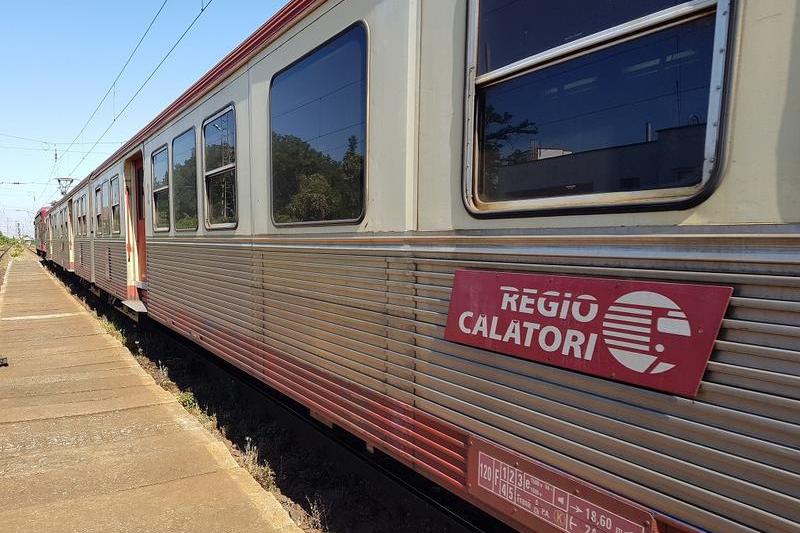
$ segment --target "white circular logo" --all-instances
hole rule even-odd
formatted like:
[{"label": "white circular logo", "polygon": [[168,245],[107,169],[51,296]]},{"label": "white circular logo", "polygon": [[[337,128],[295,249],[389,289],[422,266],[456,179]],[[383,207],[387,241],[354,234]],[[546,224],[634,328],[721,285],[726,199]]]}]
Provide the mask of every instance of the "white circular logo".
[{"label": "white circular logo", "polygon": [[691,337],[691,327],[686,315],[674,301],[658,293],[647,291],[637,291],[623,295],[612,304],[604,316],[602,333],[604,342],[612,355],[619,363],[629,369],[640,373],[659,374],[674,368],[675,364],[665,362],[660,360],[672,336]]}]

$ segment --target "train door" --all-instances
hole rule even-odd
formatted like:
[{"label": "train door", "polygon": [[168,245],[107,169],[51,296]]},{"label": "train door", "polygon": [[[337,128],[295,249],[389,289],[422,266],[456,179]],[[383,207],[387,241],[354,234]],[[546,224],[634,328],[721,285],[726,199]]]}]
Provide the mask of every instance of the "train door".
[{"label": "train door", "polygon": [[146,247],[144,216],[144,183],[143,160],[141,152],[138,152],[125,162],[125,182],[124,193],[125,209],[127,273],[127,299],[121,303],[137,313],[147,312],[143,304],[145,300],[144,293],[146,286]]},{"label": "train door", "polygon": [[138,265],[139,281],[144,283],[147,279],[146,272],[146,245],[145,222],[145,210],[144,181],[144,170],[143,159],[140,157],[134,164],[134,172],[136,183],[136,235],[138,258]]}]

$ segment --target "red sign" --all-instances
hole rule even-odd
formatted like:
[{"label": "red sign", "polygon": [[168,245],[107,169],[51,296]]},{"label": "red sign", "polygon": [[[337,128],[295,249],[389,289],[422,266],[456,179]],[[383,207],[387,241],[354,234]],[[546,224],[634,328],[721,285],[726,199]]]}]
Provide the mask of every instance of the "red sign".
[{"label": "red sign", "polygon": [[458,270],[455,277],[444,339],[530,360],[689,397],[696,395],[732,292],[730,287],[517,273]]},{"label": "red sign", "polygon": [[610,493],[517,454],[484,441],[472,438],[469,443],[468,460],[469,478],[468,491],[480,500],[510,517],[526,529],[540,533],[548,532],[587,533],[653,533],[658,531],[657,522],[649,511]]}]

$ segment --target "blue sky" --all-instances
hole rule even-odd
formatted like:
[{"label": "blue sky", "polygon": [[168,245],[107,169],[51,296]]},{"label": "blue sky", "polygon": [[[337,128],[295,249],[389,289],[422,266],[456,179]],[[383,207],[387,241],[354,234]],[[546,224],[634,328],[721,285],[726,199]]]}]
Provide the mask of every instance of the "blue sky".
[{"label": "blue sky", "polygon": [[[100,136],[200,10],[202,0],[169,0],[112,92],[89,125],[67,154],[62,153],[77,134],[105,93],[164,0],[79,1],[68,2],[9,2],[2,6],[4,26],[0,36],[0,103],[0,232],[14,231],[18,220],[24,233],[32,234],[32,212],[58,196],[55,177],[83,178],[122,143],[128,139],[283,5],[286,0],[213,0],[194,26],[122,116],[118,119],[102,140],[113,144],[98,144],[91,154],[84,154]],[[54,171],[54,147],[59,150],[59,162]],[[22,185],[8,185],[9,181],[26,183]]]}]

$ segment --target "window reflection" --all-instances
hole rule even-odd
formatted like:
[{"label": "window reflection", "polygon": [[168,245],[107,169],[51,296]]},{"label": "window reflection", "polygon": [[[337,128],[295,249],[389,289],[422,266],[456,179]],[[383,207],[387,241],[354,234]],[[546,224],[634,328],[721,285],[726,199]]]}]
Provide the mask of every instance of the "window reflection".
[{"label": "window reflection", "polygon": [[169,199],[168,190],[164,190],[154,193],[154,211],[155,219],[154,224],[157,229],[168,229],[170,220],[169,215]]},{"label": "window reflection", "polygon": [[119,233],[121,229],[120,226],[120,196],[119,177],[115,176],[110,180],[111,198],[111,229],[112,233]]},{"label": "window reflection", "polygon": [[276,223],[313,222],[358,219],[363,208],[364,163],[366,126],[366,33],[362,25],[356,25],[288,68],[274,78],[270,95],[271,112],[273,216]]},{"label": "window reflection", "polygon": [[175,229],[196,229],[198,221],[197,216],[197,175],[195,130],[191,129],[173,140],[173,176]]},{"label": "window reflection", "polygon": [[231,224],[237,222],[236,206],[235,171],[230,169],[216,174],[212,177],[207,178],[208,214],[209,223],[213,225],[218,224]]},{"label": "window reflection", "polygon": [[168,185],[169,176],[168,171],[168,159],[166,150],[163,150],[153,156],[153,184],[154,190]]},{"label": "window reflection", "polygon": [[102,192],[102,187],[97,187],[95,190],[95,201],[94,205],[95,219],[95,233],[98,235],[102,234],[102,211],[103,207]]},{"label": "window reflection", "polygon": [[524,58],[655,12],[683,3],[686,0],[561,0],[557,1],[509,0],[480,0],[479,16],[480,20],[478,55],[478,68],[480,75]]},{"label": "window reflection", "polygon": [[483,201],[492,201],[580,194],[688,186],[701,182],[715,20],[710,16],[533,72],[478,91],[480,167],[478,194]]},{"label": "window reflection", "polygon": [[166,147],[161,150],[152,156],[153,184],[154,219],[153,224],[156,229],[169,229],[170,225],[169,202],[169,181],[168,152]]},{"label": "window reflection", "polygon": [[204,147],[204,166],[207,218],[209,225],[233,225],[237,223],[236,172],[236,129],[234,108],[230,109],[205,123],[203,129]]},{"label": "window reflection", "polygon": [[207,173],[228,165],[235,163],[235,132],[234,113],[232,109],[207,123],[204,128],[205,150],[205,168]]}]

